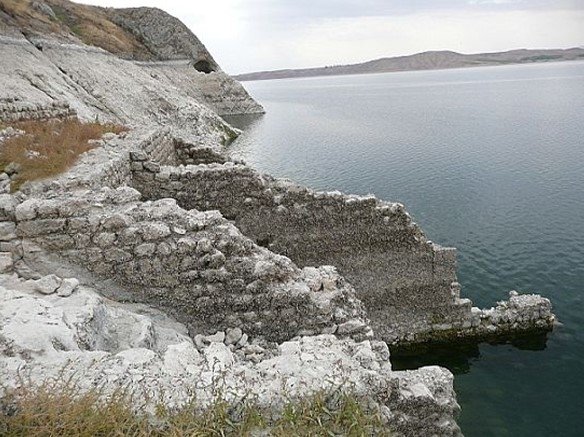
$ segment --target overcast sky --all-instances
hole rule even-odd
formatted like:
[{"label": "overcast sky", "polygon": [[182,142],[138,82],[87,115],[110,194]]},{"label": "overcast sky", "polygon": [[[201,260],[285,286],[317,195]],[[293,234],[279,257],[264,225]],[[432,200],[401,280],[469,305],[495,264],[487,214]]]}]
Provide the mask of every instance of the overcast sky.
[{"label": "overcast sky", "polygon": [[163,9],[184,21],[202,41],[225,71],[233,74],[267,69],[294,68],[361,62],[381,57],[403,55],[430,50],[451,50],[467,53],[505,50],[519,48],[564,48],[584,45],[584,0],[163,0],[76,0],[82,3],[116,7],[155,6]]}]

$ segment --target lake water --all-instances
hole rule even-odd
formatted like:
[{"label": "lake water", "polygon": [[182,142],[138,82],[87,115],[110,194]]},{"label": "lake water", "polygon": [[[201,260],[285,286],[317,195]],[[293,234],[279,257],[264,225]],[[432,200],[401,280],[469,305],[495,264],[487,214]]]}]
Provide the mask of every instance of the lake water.
[{"label": "lake water", "polygon": [[401,368],[433,363],[446,366],[455,373],[455,386],[462,412],[459,422],[466,436],[584,436],[584,61],[533,65],[253,82],[243,83],[252,95],[267,108],[267,115],[253,121],[239,120],[247,129],[232,146],[233,154],[259,169],[319,189],[338,189],[351,193],[373,193],[383,199],[402,202],[433,241],[458,248],[459,277],[464,295],[480,306],[491,306],[513,289],[542,293],[552,300],[561,325],[546,340],[532,339],[519,345],[484,345],[456,350],[436,350],[424,356],[396,359],[394,365]]}]

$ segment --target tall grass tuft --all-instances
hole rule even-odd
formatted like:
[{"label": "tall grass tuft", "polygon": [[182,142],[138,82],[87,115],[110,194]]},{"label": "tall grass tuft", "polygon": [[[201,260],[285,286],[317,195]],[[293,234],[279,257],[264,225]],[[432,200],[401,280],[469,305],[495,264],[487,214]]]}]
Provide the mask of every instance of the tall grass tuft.
[{"label": "tall grass tuft", "polygon": [[271,436],[281,437],[296,436],[347,436],[354,437],[377,436],[390,436],[379,414],[366,411],[355,398],[345,394],[336,393],[333,400],[323,392],[301,401],[289,401],[278,415],[274,416],[274,412],[259,408],[251,401],[235,408],[224,401],[218,400],[209,407],[200,408],[194,400],[179,409],[170,409],[161,404],[155,408],[155,413],[150,415],[136,410],[136,401],[128,391],[123,390],[107,395],[99,389],[82,392],[71,382],[52,381],[39,385],[27,383],[16,389],[8,389],[0,400],[0,435],[7,437],[74,436],[149,436],[158,437]]}]

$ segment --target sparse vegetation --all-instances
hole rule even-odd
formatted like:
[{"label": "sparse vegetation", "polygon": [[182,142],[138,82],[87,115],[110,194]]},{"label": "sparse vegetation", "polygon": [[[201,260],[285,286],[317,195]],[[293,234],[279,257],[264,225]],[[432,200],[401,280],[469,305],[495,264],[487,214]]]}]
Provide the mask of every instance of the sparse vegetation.
[{"label": "sparse vegetation", "polygon": [[23,130],[24,134],[11,137],[0,144],[0,170],[4,170],[10,163],[15,163],[19,170],[12,183],[12,191],[16,190],[25,182],[54,176],[61,173],[71,167],[82,153],[88,151],[94,147],[89,141],[101,138],[105,133],[112,132],[118,134],[126,130],[123,126],[111,124],[101,124],[97,122],[85,123],[74,118],[62,121],[55,120],[49,121],[24,121],[11,124],[14,129]]},{"label": "sparse vegetation", "polygon": [[69,33],[73,34],[86,44],[97,46],[118,55],[144,60],[151,59],[152,55],[139,38],[112,21],[108,16],[106,9],[59,0],[49,0],[45,2],[54,11],[54,18],[42,13],[35,8],[32,0],[0,0],[0,8],[25,29],[29,29],[33,32],[39,32]]},{"label": "sparse vegetation", "polygon": [[220,400],[207,409],[201,410],[194,401],[178,410],[171,410],[159,404],[153,417],[133,410],[134,400],[130,394],[122,390],[105,397],[98,388],[84,393],[75,388],[74,384],[53,381],[37,386],[28,383],[17,389],[8,390],[0,401],[0,435],[8,437],[27,436],[194,436],[249,436],[261,430],[267,431],[265,435],[280,437],[297,436],[386,436],[390,435],[378,414],[369,413],[352,397],[338,393],[334,401],[323,394],[319,394],[303,402],[291,402],[286,405],[280,418],[269,420],[267,414],[251,404],[235,409]]}]

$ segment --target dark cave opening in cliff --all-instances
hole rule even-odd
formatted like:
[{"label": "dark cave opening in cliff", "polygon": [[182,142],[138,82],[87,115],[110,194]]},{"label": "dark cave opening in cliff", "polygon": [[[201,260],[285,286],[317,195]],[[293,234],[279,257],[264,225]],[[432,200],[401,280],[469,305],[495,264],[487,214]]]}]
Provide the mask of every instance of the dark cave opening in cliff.
[{"label": "dark cave opening in cliff", "polygon": [[198,71],[207,74],[214,72],[215,70],[210,62],[206,60],[200,60],[194,64],[194,68]]}]

